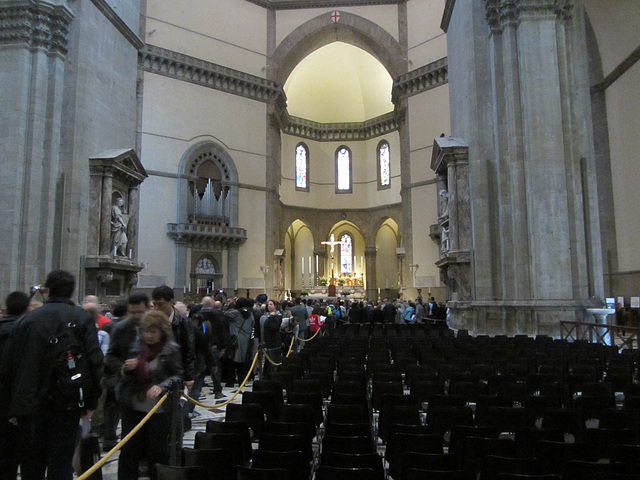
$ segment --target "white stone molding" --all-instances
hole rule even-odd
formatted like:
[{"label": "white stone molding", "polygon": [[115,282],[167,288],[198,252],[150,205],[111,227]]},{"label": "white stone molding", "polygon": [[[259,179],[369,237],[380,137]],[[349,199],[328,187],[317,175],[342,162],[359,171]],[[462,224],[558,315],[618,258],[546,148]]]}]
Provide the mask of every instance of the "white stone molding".
[{"label": "white stone molding", "polygon": [[341,123],[320,123],[297,117],[290,116],[289,121],[287,126],[282,129],[284,133],[298,137],[316,140],[317,141],[357,141],[366,140],[387,134],[397,130],[399,123],[395,112],[389,113],[363,122]]},{"label": "white stone molding", "polygon": [[32,0],[21,2],[12,2],[8,5],[0,6],[0,46],[8,45],[25,46],[31,49],[43,49],[50,53],[65,56],[67,52],[69,26],[73,18],[73,13],[63,5],[57,5],[49,2]]},{"label": "white stone molding", "polygon": [[177,79],[242,96],[267,103],[286,105],[286,99],[282,86],[272,81],[174,51],[151,45],[146,45],[139,53],[139,66],[142,70]]},{"label": "white stone molding", "polygon": [[448,83],[448,59],[445,57],[398,77],[394,82],[392,97],[392,101],[396,104],[400,99],[409,97],[440,86]]}]

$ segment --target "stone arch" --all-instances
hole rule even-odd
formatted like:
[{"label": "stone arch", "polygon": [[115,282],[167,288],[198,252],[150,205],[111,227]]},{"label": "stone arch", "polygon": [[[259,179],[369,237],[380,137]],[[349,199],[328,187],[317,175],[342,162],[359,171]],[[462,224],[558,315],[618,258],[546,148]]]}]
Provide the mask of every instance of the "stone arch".
[{"label": "stone arch", "polygon": [[186,150],[181,159],[179,166],[179,175],[178,222],[183,223],[189,222],[189,204],[193,195],[190,190],[190,182],[196,181],[198,169],[203,163],[211,161],[220,172],[222,185],[228,189],[228,226],[238,226],[238,200],[239,196],[238,185],[238,176],[235,163],[225,148],[212,140],[204,140],[193,145]]},{"label": "stone arch", "polygon": [[407,72],[407,64],[406,53],[397,40],[382,28],[374,23],[360,16],[341,11],[339,23],[333,23],[329,12],[318,16],[308,21],[297,28],[284,39],[276,49],[269,62],[267,73],[267,77],[283,85],[297,64],[310,53],[324,46],[337,41],[343,42],[363,49],[380,61],[394,79]]}]

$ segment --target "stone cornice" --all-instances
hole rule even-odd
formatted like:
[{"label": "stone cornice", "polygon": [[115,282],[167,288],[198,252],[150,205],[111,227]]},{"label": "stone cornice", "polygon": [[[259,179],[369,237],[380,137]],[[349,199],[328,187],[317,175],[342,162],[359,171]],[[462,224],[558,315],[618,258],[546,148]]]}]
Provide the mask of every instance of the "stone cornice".
[{"label": "stone cornice", "polygon": [[66,55],[67,50],[69,26],[73,18],[72,12],[64,6],[53,4],[49,2],[32,0],[23,2],[11,2],[0,6],[0,45],[20,45],[35,49],[40,48],[55,54]]},{"label": "stone cornice", "polygon": [[136,50],[140,50],[144,46],[144,42],[129,27],[112,8],[105,0],[91,0],[94,5],[112,24],[131,44]]},{"label": "stone cornice", "polygon": [[445,57],[412,71],[397,78],[394,83],[392,95],[392,101],[397,104],[399,99],[415,95],[448,83],[448,59]]},{"label": "stone cornice", "polygon": [[362,122],[338,123],[320,123],[297,117],[290,116],[288,125],[283,129],[283,133],[302,138],[305,138],[317,141],[359,141],[366,140],[390,133],[398,129],[398,116],[394,111],[384,115]]},{"label": "stone cornice", "polygon": [[405,3],[407,0],[332,0],[246,0],[249,2],[271,10],[305,9],[314,8],[333,8],[355,6],[392,5]]},{"label": "stone cornice", "polygon": [[145,71],[185,81],[209,88],[219,90],[275,105],[278,110],[286,110],[286,98],[282,86],[275,82],[177,52],[151,45],[145,45],[138,54],[139,62],[139,68]]},{"label": "stone cornice", "polygon": [[564,20],[569,20],[572,16],[573,4],[574,0],[485,0],[485,5],[487,22],[493,32],[500,32],[505,26],[512,25],[517,25],[523,17],[550,16],[555,16],[559,19]]},{"label": "stone cornice", "polygon": [[246,229],[237,227],[186,223],[167,223],[167,235],[177,243],[195,244],[210,247],[239,245],[243,243],[247,240]]}]

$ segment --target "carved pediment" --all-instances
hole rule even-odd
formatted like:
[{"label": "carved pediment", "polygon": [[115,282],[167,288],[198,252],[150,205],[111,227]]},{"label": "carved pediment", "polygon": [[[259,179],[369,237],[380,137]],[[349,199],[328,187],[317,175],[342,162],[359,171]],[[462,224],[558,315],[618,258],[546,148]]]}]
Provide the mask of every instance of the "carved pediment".
[{"label": "carved pediment", "polygon": [[130,184],[140,184],[148,176],[134,149],[113,149],[104,152],[97,156],[89,159],[90,167],[91,172],[97,174],[107,173],[123,175],[128,179]]}]

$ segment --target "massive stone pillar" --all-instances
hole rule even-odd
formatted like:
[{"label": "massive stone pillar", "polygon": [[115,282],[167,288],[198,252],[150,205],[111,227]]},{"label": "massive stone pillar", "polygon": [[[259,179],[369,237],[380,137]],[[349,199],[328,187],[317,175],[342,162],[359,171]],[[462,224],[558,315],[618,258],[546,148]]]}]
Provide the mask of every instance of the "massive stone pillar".
[{"label": "massive stone pillar", "polygon": [[471,310],[453,319],[458,325],[481,333],[544,333],[558,335],[560,320],[582,320],[584,308],[603,300],[603,291],[594,154],[591,127],[591,116],[583,13],[580,0],[477,0],[454,2],[449,0],[443,25],[448,33],[449,72],[452,119],[452,135],[469,145],[469,175],[472,251],[472,281]]},{"label": "massive stone pillar", "polygon": [[68,33],[74,16],[64,1],[25,1],[0,2],[0,15],[2,22],[0,65],[0,159],[0,204],[2,208],[0,219],[0,236],[3,240],[0,256],[0,291],[4,294],[16,289],[27,291],[29,286],[44,281],[46,273],[56,264],[60,248],[59,239],[55,230],[55,222],[58,218],[60,167],[60,131],[63,119],[62,109],[65,74],[65,62],[68,52]]}]

